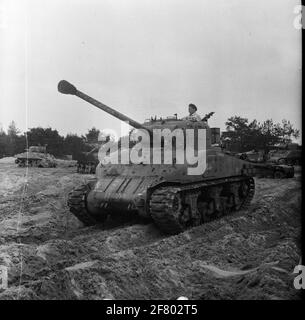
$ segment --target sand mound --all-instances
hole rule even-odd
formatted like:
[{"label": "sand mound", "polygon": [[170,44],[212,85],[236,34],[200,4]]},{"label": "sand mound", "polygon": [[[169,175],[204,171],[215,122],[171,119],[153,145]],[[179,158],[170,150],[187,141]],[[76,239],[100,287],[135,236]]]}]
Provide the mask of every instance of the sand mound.
[{"label": "sand mound", "polygon": [[5,157],[0,159],[0,164],[8,164],[15,163],[16,158],[14,157]]}]

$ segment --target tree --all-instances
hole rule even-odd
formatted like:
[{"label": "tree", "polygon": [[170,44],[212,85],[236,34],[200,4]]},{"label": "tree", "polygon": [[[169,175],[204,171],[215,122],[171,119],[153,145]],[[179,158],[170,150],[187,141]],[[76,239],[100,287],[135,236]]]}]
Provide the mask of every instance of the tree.
[{"label": "tree", "polygon": [[85,134],[87,142],[90,143],[98,143],[99,135],[100,134],[100,130],[95,128],[94,126],[92,129],[88,130],[88,132],[89,133]]},{"label": "tree", "polygon": [[276,144],[286,144],[292,142],[292,137],[297,138],[299,137],[299,130],[295,129],[292,124],[288,121],[284,119],[281,124],[279,123],[273,123],[272,119],[265,120],[260,126],[261,140],[260,139],[261,144],[264,149],[268,149]]},{"label": "tree", "polygon": [[42,146],[46,145],[47,147],[47,152],[54,155],[55,156],[60,156],[64,155],[64,139],[63,137],[59,135],[58,131],[51,128],[44,128],[38,127],[36,128],[32,128],[27,132],[28,142],[29,146],[37,146],[42,145]]},{"label": "tree", "polygon": [[282,123],[274,123],[272,119],[268,119],[262,123],[258,123],[256,119],[249,123],[247,118],[243,118],[238,116],[234,116],[229,118],[227,122],[225,123],[227,127],[227,131],[223,136],[229,138],[229,148],[233,151],[245,152],[254,149],[262,149],[267,152],[274,145],[280,143],[290,143],[292,137],[297,138],[299,137],[299,130],[294,128],[290,121],[282,120]]},{"label": "tree", "polygon": [[17,136],[20,132],[20,130],[16,127],[16,123],[13,121],[12,120],[8,127],[8,136],[12,137]]},{"label": "tree", "polygon": [[1,158],[7,155],[8,154],[7,150],[8,142],[8,138],[6,134],[2,128],[1,127],[0,134],[0,158]]},{"label": "tree", "polygon": [[79,160],[82,156],[83,152],[87,151],[87,145],[85,144],[84,137],[80,137],[75,134],[69,134],[65,137],[64,142],[64,153],[67,154],[72,155],[72,158],[77,160],[78,158]]},{"label": "tree", "polygon": [[24,135],[19,133],[21,131],[17,128],[16,124],[13,120],[9,125],[8,129],[8,133],[5,132],[1,126],[0,133],[0,157],[9,156],[14,156],[15,154],[23,152],[26,147],[26,140]]},{"label": "tree", "polygon": [[253,149],[257,147],[257,141],[259,137],[260,133],[259,125],[256,120],[252,121],[249,125],[247,118],[243,118],[238,116],[230,117],[226,123],[227,130],[231,133],[228,135],[231,140],[231,146],[235,149],[241,152],[247,151]]},{"label": "tree", "polygon": [[6,155],[8,156],[12,156],[23,151],[25,147],[25,141],[24,137],[19,135],[21,131],[17,128],[16,124],[13,120],[9,125],[8,127],[8,131],[6,139]]},{"label": "tree", "polygon": [[290,121],[283,119],[282,122],[282,127],[279,128],[280,132],[279,133],[284,143],[288,143],[292,141],[292,139],[290,138],[294,137],[295,139],[299,138],[300,134],[300,130],[294,128]]}]

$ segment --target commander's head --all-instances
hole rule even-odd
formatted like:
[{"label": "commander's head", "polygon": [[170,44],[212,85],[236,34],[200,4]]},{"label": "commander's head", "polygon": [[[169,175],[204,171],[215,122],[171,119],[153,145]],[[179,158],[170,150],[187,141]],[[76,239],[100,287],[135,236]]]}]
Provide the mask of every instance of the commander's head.
[{"label": "commander's head", "polygon": [[196,105],[195,105],[191,103],[189,105],[189,114],[191,115],[197,111],[197,109]]}]

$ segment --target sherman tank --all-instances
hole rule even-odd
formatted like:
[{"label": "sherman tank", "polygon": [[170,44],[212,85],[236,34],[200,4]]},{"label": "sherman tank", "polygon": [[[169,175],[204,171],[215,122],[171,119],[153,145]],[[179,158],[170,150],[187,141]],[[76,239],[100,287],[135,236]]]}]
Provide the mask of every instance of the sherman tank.
[{"label": "sherman tank", "polygon": [[[121,120],[127,122],[138,131],[144,131],[152,138],[148,146],[148,160],[158,159],[158,153],[163,162],[150,161],[138,161],[138,163],[105,163],[102,158],[96,168],[95,179],[72,190],[68,197],[68,206],[73,214],[86,225],[104,223],[109,217],[130,216],[131,213],[150,219],[166,234],[176,234],[190,228],[248,207],[255,192],[254,170],[251,164],[223,153],[220,147],[212,145],[213,137],[207,120],[213,113],[209,113],[200,121],[193,121],[189,119],[178,119],[177,115],[165,118],[151,118],[142,124],[128,117],[80,91],[67,81],[63,80],[58,83],[58,89],[59,93],[74,95]],[[152,142],[164,128],[173,133],[177,128],[186,135],[192,131],[194,135],[194,153],[204,164],[205,170],[199,174],[193,172],[190,168],[194,169],[195,165],[184,162],[177,161],[177,152],[172,152],[172,159],[170,163],[165,162],[165,152],[169,149],[161,135],[161,140],[159,150]],[[118,151],[121,160],[133,152],[130,148],[119,147]],[[192,151],[186,137],[182,145],[185,158]],[[204,131],[205,147],[195,149],[201,136]],[[157,149],[157,157],[153,152]],[[110,153],[110,157],[115,153]]]},{"label": "sherman tank", "polygon": [[97,146],[93,146],[91,150],[88,152],[82,152],[80,156],[78,156],[77,161],[77,173],[84,174],[94,174],[98,163],[98,152],[99,148]]},{"label": "sherman tank", "polygon": [[294,167],[290,165],[279,165],[267,162],[263,163],[257,163],[253,164],[253,166],[255,170],[255,176],[261,178],[272,178],[276,179],[293,178],[294,176]]},{"label": "sherman tank", "polygon": [[33,167],[50,167],[52,168],[57,166],[56,160],[54,156],[46,152],[46,146],[31,146],[25,152],[15,155],[16,160],[15,161],[16,164],[20,167],[24,167],[28,166]]},{"label": "sherman tank", "polygon": [[265,157],[262,152],[254,151],[255,150],[247,152],[237,154],[236,156],[245,161],[251,162],[255,170],[255,176],[261,178],[272,178],[277,179],[290,178],[294,178],[294,168],[292,165],[278,164],[269,160],[265,161]]},{"label": "sherman tank", "polygon": [[301,150],[277,149],[279,150],[273,150],[269,152],[269,157],[268,162],[271,163],[289,165],[300,165],[302,152]]}]

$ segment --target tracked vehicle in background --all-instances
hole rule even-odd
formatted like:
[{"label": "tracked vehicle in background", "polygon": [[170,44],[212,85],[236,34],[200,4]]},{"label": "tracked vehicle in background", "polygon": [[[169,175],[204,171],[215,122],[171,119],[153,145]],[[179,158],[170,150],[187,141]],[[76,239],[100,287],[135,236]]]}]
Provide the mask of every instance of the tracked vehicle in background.
[{"label": "tracked vehicle in background", "polygon": [[[68,199],[68,205],[72,213],[87,226],[105,222],[109,216],[115,217],[125,215],[131,212],[143,217],[152,219],[161,230],[168,234],[176,234],[186,229],[221,217],[234,211],[247,208],[254,194],[255,190],[252,165],[235,157],[224,154],[219,147],[212,146],[211,130],[207,122],[208,117],[213,113],[208,114],[202,121],[193,121],[178,119],[177,116],[164,119],[155,118],[141,124],[85,94],[63,79],[58,85],[59,92],[76,96],[123,121],[128,121],[130,125],[139,130],[144,129],[151,135],[154,129],[168,129],[172,131],[176,129],[193,129],[195,134],[201,129],[206,129],[206,150],[198,150],[198,157],[206,157],[206,169],[202,175],[188,175],[189,164],[176,164],[174,151],[172,164],[143,164],[105,164],[99,163],[96,169],[96,178],[88,183],[80,186],[70,192]],[[121,153],[130,151],[121,149]],[[160,153],[164,153],[163,147]]]},{"label": "tracked vehicle in background", "polygon": [[99,148],[96,146],[92,146],[92,149],[88,152],[83,152],[77,161],[77,173],[84,174],[95,174],[96,167],[99,163],[98,158],[98,152]]},{"label": "tracked vehicle in background", "polygon": [[264,162],[266,163],[257,163],[253,164],[253,166],[255,170],[255,176],[259,178],[272,178],[276,179],[293,178],[294,176],[294,167],[290,165],[279,165],[268,162]]},{"label": "tracked vehicle in background", "polygon": [[56,160],[54,156],[46,152],[46,146],[31,146],[25,152],[18,154],[14,156],[16,158],[15,163],[20,167],[34,167],[49,168],[53,168],[57,166],[57,164]]},{"label": "tracked vehicle in background", "polygon": [[289,150],[287,147],[287,149],[283,149],[273,150],[269,152],[269,157],[268,162],[271,163],[279,164],[284,165],[300,165],[301,161],[302,151],[298,149],[293,150]]},{"label": "tracked vehicle in background", "polygon": [[255,176],[261,178],[273,178],[277,179],[290,178],[294,178],[294,166],[283,163],[269,160],[266,161],[265,157],[262,152],[252,151],[248,151],[250,152],[246,152],[238,154],[237,155],[240,159],[251,162],[255,170]]}]

